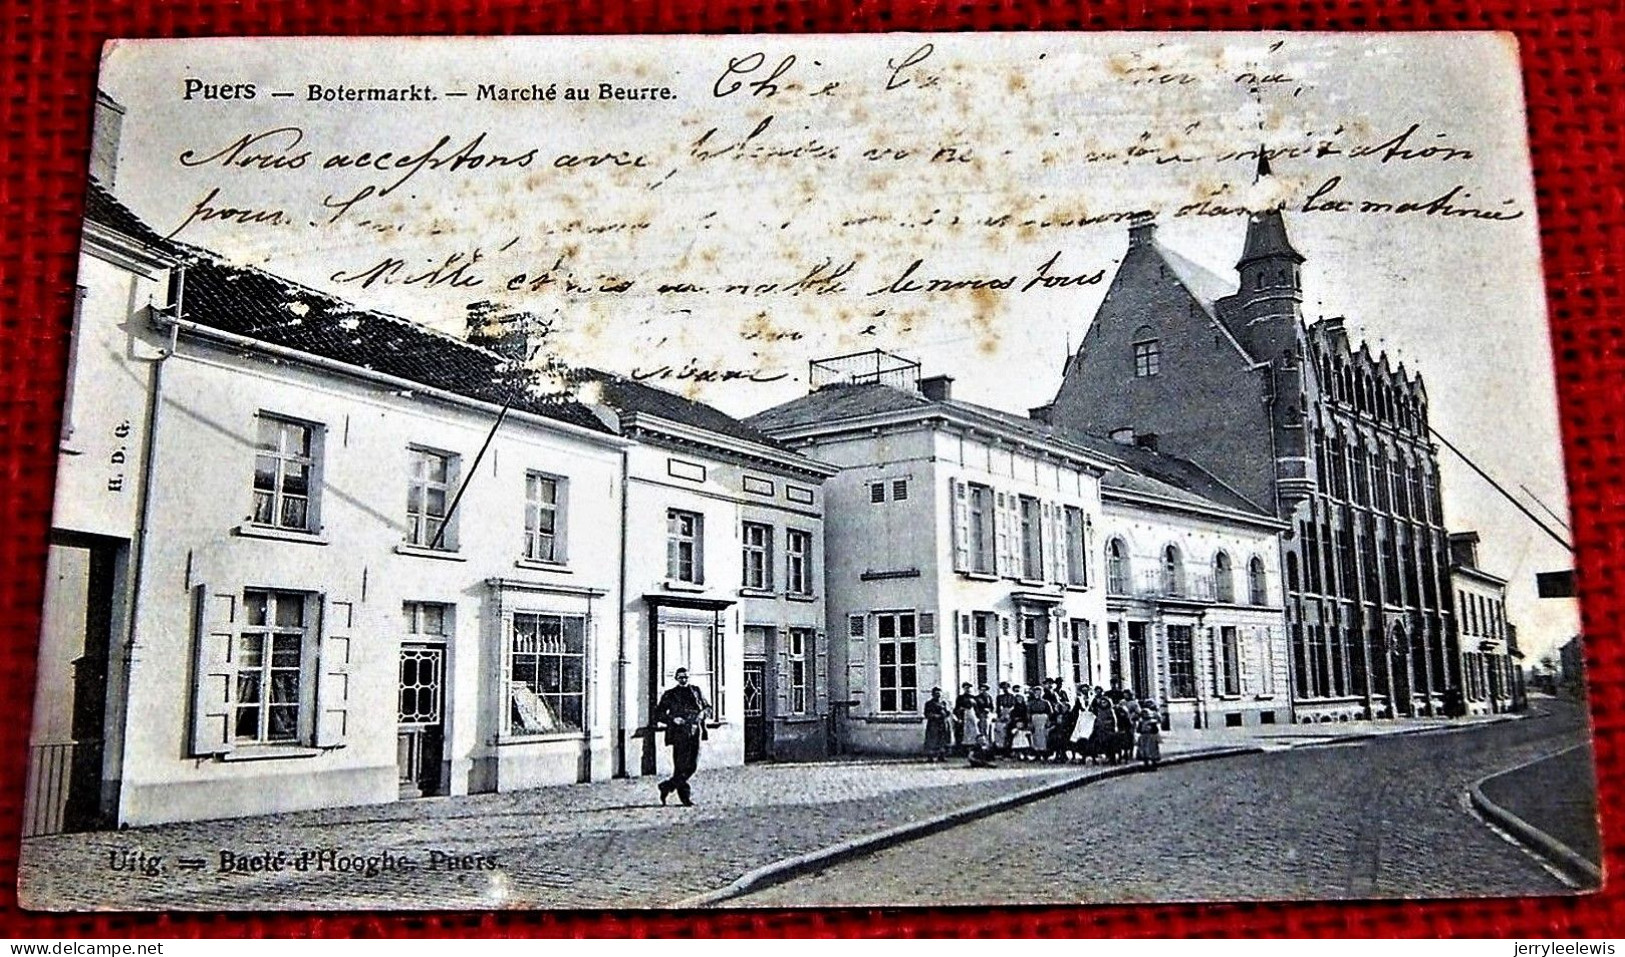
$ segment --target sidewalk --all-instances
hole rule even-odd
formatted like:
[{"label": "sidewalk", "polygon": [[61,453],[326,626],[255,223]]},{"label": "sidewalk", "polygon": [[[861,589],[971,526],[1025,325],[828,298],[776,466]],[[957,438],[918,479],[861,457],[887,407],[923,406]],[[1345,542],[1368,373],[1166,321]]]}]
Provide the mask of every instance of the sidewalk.
[{"label": "sidewalk", "polygon": [[[804,764],[754,765],[702,772],[695,780],[697,807],[661,806],[652,779],[617,780],[502,794],[489,794],[25,840],[18,876],[22,906],[34,909],[431,909],[660,907],[702,897],[776,862],[921,824],[1049,785],[1064,786],[1113,772],[1106,768],[1003,762],[998,768],[862,759]],[[1331,742],[1351,736],[1439,729],[1441,722],[1176,732],[1165,736],[1164,755],[1171,758],[1234,750]]]},{"label": "sidewalk", "polygon": [[1442,718],[1406,718],[1363,721],[1254,726],[1244,728],[1178,729],[1163,733],[1164,749],[1175,743],[1186,748],[1202,741],[1207,746],[1253,746],[1269,750],[1306,746],[1322,746],[1396,735],[1456,733],[1506,721],[1521,719],[1525,714],[1498,714],[1446,719]]}]

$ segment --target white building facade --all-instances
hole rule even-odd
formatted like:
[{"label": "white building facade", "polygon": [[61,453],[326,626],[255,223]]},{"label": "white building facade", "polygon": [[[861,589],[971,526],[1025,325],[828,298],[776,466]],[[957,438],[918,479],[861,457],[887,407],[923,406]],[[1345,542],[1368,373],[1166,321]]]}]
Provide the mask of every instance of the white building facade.
[{"label": "white building facade", "polygon": [[1107,615],[1097,556],[1101,512],[1099,480],[1109,463],[1082,448],[1052,439],[1041,423],[950,400],[948,380],[937,377],[907,388],[872,382],[829,386],[753,418],[751,423],[808,455],[842,468],[825,484],[829,631],[840,637],[831,644],[831,693],[840,704],[839,747],[858,752],[913,753],[921,747],[921,708],[935,686],[951,701],[961,685],[1033,685],[1052,677],[1073,685],[1105,680],[1100,628]]},{"label": "white building facade", "polygon": [[1103,479],[1105,584],[1108,615],[1105,635],[1108,681],[1156,702],[1170,728],[1236,727],[1291,722],[1289,661],[1279,569],[1279,536],[1286,525],[1259,511],[1222,504],[1142,474],[1114,470]]},{"label": "white building facade", "polygon": [[678,665],[694,671],[718,709],[706,763],[824,753],[828,710],[821,481],[832,472],[713,410],[646,387],[618,409],[538,392],[528,375],[476,345],[163,242],[98,185],[91,193],[70,376],[27,802],[31,833],[224,817],[581,782],[664,770],[670,758],[647,725],[654,698]]}]

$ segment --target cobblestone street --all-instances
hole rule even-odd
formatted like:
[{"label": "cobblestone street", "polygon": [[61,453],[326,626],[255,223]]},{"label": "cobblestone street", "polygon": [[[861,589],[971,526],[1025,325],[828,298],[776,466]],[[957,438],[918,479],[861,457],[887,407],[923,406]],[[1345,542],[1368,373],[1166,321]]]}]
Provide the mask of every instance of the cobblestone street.
[{"label": "cobblestone street", "polygon": [[[19,874],[23,905],[38,909],[439,909],[521,907],[660,907],[716,890],[765,865],[1050,783],[1099,774],[1101,770],[1010,762],[993,769],[916,762],[848,761],[819,764],[754,765],[704,772],[696,779],[698,807],[661,806],[651,778],[582,785],[26,840]],[[1368,734],[1404,735],[1391,744],[1418,762],[1447,751],[1466,766],[1505,766],[1539,752],[1556,722],[1546,718],[1493,728],[1411,722],[1169,734],[1164,753],[1173,756],[1244,746],[1279,752],[1231,757],[1098,784],[878,854],[874,882],[832,878],[775,888],[745,903],[803,903],[823,898],[880,903],[940,903],[914,874],[900,881],[885,868],[942,861],[958,847],[989,882],[985,891],[957,882],[962,901],[1198,896],[1214,877],[1205,835],[1245,848],[1256,877],[1230,890],[1243,896],[1305,895],[1317,887],[1342,888],[1345,876],[1329,854],[1311,869],[1292,858],[1321,832],[1339,829],[1337,806],[1297,820],[1282,809],[1283,782],[1358,797],[1379,780],[1357,742]],[[1077,880],[1091,858],[1145,871],[1130,882]],[[1458,809],[1463,822],[1505,859],[1520,855]],[[1479,734],[1528,739],[1523,746],[1486,750],[1477,760]],[[1446,828],[1413,834],[1418,851],[1457,837]],[[1207,875],[1208,884],[1189,881],[1193,867]],[[1443,781],[1424,792],[1441,801]],[[1080,830],[1080,815],[1103,824]]]},{"label": "cobblestone street", "polygon": [[[854,837],[1077,774],[1078,769],[1021,765],[979,772],[956,764],[850,763],[811,765],[756,765],[704,772],[695,779],[698,807],[661,806],[652,779],[623,780],[495,795],[429,799],[388,805],[33,839],[26,841],[19,874],[24,907],[57,909],[271,909],[575,907],[665,907],[697,893],[721,887],[753,868]],[[221,874],[221,851],[243,857],[335,849],[337,858],[406,858],[416,866],[375,874],[308,869]],[[142,874],[140,855],[160,858],[158,874]],[[183,857],[207,861],[198,872],[178,869]]]},{"label": "cobblestone street", "polygon": [[[909,843],[737,899],[732,905],[761,907],[919,905],[994,903],[1455,896],[1569,893],[1569,889],[1524,851],[1493,832],[1467,809],[1463,792],[1477,778],[1585,740],[1584,717],[1572,704],[1547,703],[1548,717],[1246,755],[1111,779]],[[1545,786],[1562,789],[1570,782],[1551,780]]]}]

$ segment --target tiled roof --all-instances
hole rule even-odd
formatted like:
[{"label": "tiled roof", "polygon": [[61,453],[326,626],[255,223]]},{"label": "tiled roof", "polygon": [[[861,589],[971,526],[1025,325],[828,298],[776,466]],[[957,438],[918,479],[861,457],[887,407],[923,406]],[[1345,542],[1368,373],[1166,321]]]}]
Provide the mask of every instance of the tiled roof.
[{"label": "tiled roof", "polygon": [[1211,320],[1222,326],[1239,348],[1242,340],[1238,330],[1218,306],[1218,301],[1236,293],[1235,283],[1221,277],[1159,243],[1154,243],[1154,249],[1180,283],[1191,295]]},{"label": "tiled roof", "polygon": [[767,431],[789,430],[805,426],[826,424],[849,418],[857,418],[930,406],[932,402],[921,394],[872,383],[829,385],[785,403],[748,417],[745,421],[753,427]]},{"label": "tiled roof", "polygon": [[578,381],[599,383],[602,403],[621,411],[646,414],[711,432],[797,454],[777,440],[754,427],[713,407],[632,379],[595,369],[576,369],[571,376]]},{"label": "tiled roof", "polygon": [[1260,517],[1273,516],[1192,462],[1147,448],[1125,445],[1108,438],[1054,426],[1025,416],[957,400],[934,401],[917,392],[874,383],[830,385],[748,418],[750,424],[769,431],[788,430],[895,412],[941,406],[991,421],[1015,432],[1077,450],[1114,465],[1102,480],[1105,487],[1153,494],[1194,505],[1214,505]]},{"label": "tiled roof", "polygon": [[523,389],[515,394],[514,378],[500,356],[455,337],[403,319],[358,308],[342,300],[255,269],[236,266],[201,257],[187,264],[184,283],[182,319],[215,329],[406,380],[473,399],[499,405],[516,395],[511,407],[598,432],[612,431],[583,405],[565,396],[542,395]]},{"label": "tiled roof", "polygon": [[1240,262],[1244,263],[1253,259],[1282,256],[1302,262],[1304,257],[1298,253],[1289,240],[1281,210],[1276,208],[1250,214],[1242,256]]},{"label": "tiled roof", "polygon": [[89,181],[85,203],[85,218],[122,233],[147,245],[170,252],[174,251],[173,244],[158,234],[132,211],[121,203],[93,177]]}]

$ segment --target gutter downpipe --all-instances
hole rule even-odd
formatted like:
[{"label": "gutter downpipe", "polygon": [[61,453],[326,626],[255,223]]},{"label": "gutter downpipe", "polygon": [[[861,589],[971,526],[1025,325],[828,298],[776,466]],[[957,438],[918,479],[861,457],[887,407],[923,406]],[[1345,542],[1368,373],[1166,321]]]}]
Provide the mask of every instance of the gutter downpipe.
[{"label": "gutter downpipe", "polygon": [[620,557],[618,599],[620,604],[615,608],[617,644],[616,679],[614,702],[615,751],[613,777],[629,777],[627,759],[627,681],[630,662],[627,655],[626,590],[629,576],[627,538],[630,449],[623,446],[621,453],[620,498],[620,529],[619,543]]},{"label": "gutter downpipe", "polygon": [[[143,444],[143,463],[141,472],[136,539],[132,546],[133,558],[130,580],[130,604],[121,665],[121,727],[118,739],[118,795],[112,803],[116,804],[114,826],[124,823],[123,784],[126,777],[125,761],[131,712],[129,704],[133,679],[136,638],[143,592],[149,527],[151,519],[151,489],[154,477],[163,372],[166,362],[178,349],[179,322],[170,324],[168,345],[154,362],[148,390],[146,435]],[[170,305],[155,312],[161,317],[164,311],[172,309],[177,322],[184,305],[185,265],[175,265],[172,270],[170,282]]]}]

